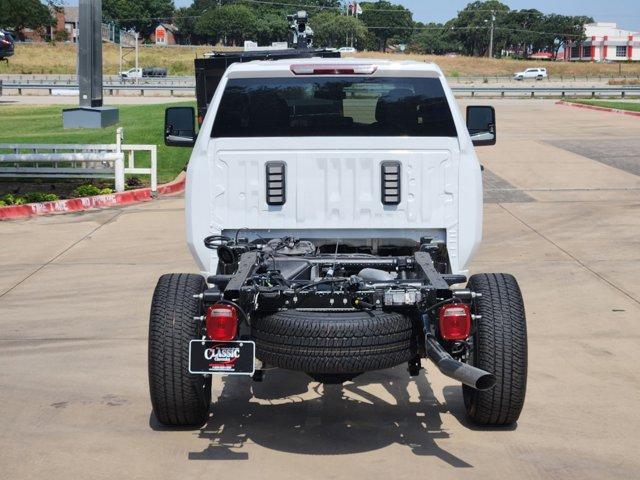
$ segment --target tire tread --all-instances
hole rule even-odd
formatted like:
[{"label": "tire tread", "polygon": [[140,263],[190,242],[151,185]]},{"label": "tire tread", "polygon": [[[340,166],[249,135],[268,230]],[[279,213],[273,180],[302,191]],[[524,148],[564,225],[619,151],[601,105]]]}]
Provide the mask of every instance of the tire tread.
[{"label": "tire tread", "polygon": [[469,416],[476,423],[486,425],[507,425],[515,423],[519,417],[523,406],[526,392],[527,370],[527,334],[524,304],[519,286],[515,278],[508,274],[495,273],[472,275],[466,288],[483,295],[475,300],[475,312],[481,316],[476,325],[475,366],[495,374],[497,379],[496,387],[487,391],[478,391],[465,386],[463,388],[466,409]]},{"label": "tire tread", "polygon": [[311,373],[354,373],[393,367],[409,360],[416,354],[414,327],[411,319],[399,313],[378,311],[366,312],[302,312],[295,310],[288,310],[257,319],[252,326],[252,332],[256,342],[257,356],[267,364],[283,368]]},{"label": "tire tread", "polygon": [[159,279],[153,295],[150,314],[148,357],[149,385],[151,400],[154,413],[160,423],[170,426],[201,426],[206,421],[210,402],[211,379],[200,375],[195,375],[188,372],[189,341],[199,337],[199,324],[193,317],[201,315],[200,301],[193,296],[207,288],[203,276],[191,274],[165,274]]}]

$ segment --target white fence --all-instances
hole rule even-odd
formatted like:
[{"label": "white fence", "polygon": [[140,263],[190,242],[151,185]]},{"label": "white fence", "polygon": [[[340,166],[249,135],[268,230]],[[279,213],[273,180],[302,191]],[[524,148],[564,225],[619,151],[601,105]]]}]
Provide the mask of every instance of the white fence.
[{"label": "white fence", "polygon": [[[21,178],[114,178],[115,190],[121,193],[125,188],[125,174],[150,175],[151,193],[155,196],[157,189],[157,145],[131,145],[123,144],[123,129],[118,127],[116,134],[116,144],[0,144],[0,177]],[[136,167],[135,152],[149,152],[150,167]],[[1,153],[6,151],[11,153]]]}]

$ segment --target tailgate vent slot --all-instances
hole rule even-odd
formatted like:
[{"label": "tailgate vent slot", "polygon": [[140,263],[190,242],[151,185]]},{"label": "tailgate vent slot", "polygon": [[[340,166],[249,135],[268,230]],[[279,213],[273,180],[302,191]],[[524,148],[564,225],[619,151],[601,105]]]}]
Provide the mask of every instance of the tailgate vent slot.
[{"label": "tailgate vent slot", "polygon": [[268,205],[283,205],[286,200],[286,166],[285,162],[277,161],[266,162],[266,201]]},{"label": "tailgate vent slot", "polygon": [[401,193],[401,166],[399,161],[385,161],[381,163],[381,200],[384,205],[397,205],[400,203]]}]

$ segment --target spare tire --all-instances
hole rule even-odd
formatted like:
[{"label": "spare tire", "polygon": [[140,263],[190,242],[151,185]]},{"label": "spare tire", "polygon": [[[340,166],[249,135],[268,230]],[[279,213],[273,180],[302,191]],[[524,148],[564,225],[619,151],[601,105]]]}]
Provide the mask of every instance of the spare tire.
[{"label": "spare tire", "polygon": [[252,332],[256,343],[257,357],[267,364],[272,366],[309,373],[334,374],[348,374],[388,368],[407,362],[417,354],[416,332],[411,318],[396,312],[370,311],[340,312],[312,312],[293,310],[288,310],[255,319],[252,323]]}]

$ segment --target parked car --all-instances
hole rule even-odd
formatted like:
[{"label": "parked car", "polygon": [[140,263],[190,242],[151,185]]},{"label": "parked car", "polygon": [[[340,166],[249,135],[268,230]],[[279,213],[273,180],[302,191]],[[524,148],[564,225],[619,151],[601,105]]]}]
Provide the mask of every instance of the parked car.
[{"label": "parked car", "polygon": [[5,60],[14,54],[14,40],[12,36],[6,31],[0,30],[0,60]]},{"label": "parked car", "polygon": [[515,73],[513,79],[520,81],[525,79],[529,79],[542,80],[548,77],[546,68],[529,68],[524,71]]},{"label": "parked car", "polygon": [[203,425],[209,417],[213,375],[250,375],[254,381],[267,380],[272,367],[304,372],[320,383],[342,383],[369,371],[406,365],[409,375],[421,375],[422,359],[431,359],[441,372],[463,384],[464,407],[472,421],[486,425],[512,425],[519,417],[525,397],[527,364],[526,321],[522,296],[515,277],[504,273],[476,273],[467,280],[470,263],[481,242],[483,205],[481,169],[473,146],[496,144],[495,110],[489,106],[467,106],[466,125],[442,70],[432,63],[367,59],[308,58],[303,49],[300,58],[233,63],[224,71],[198,134],[193,107],[173,107],[165,110],[165,145],[193,148],[187,169],[186,216],[187,243],[200,272],[165,274],[159,278],[151,304],[148,351],[149,385],[153,413],[161,424],[178,427]]},{"label": "parked car", "polygon": [[357,49],[353,47],[345,46],[338,49],[338,51],[342,53],[356,53],[357,51]]},{"label": "parked car", "polygon": [[134,68],[124,71],[119,72],[120,77],[124,79],[133,79],[147,77],[167,77],[167,69],[163,67],[150,67],[148,68]]}]

